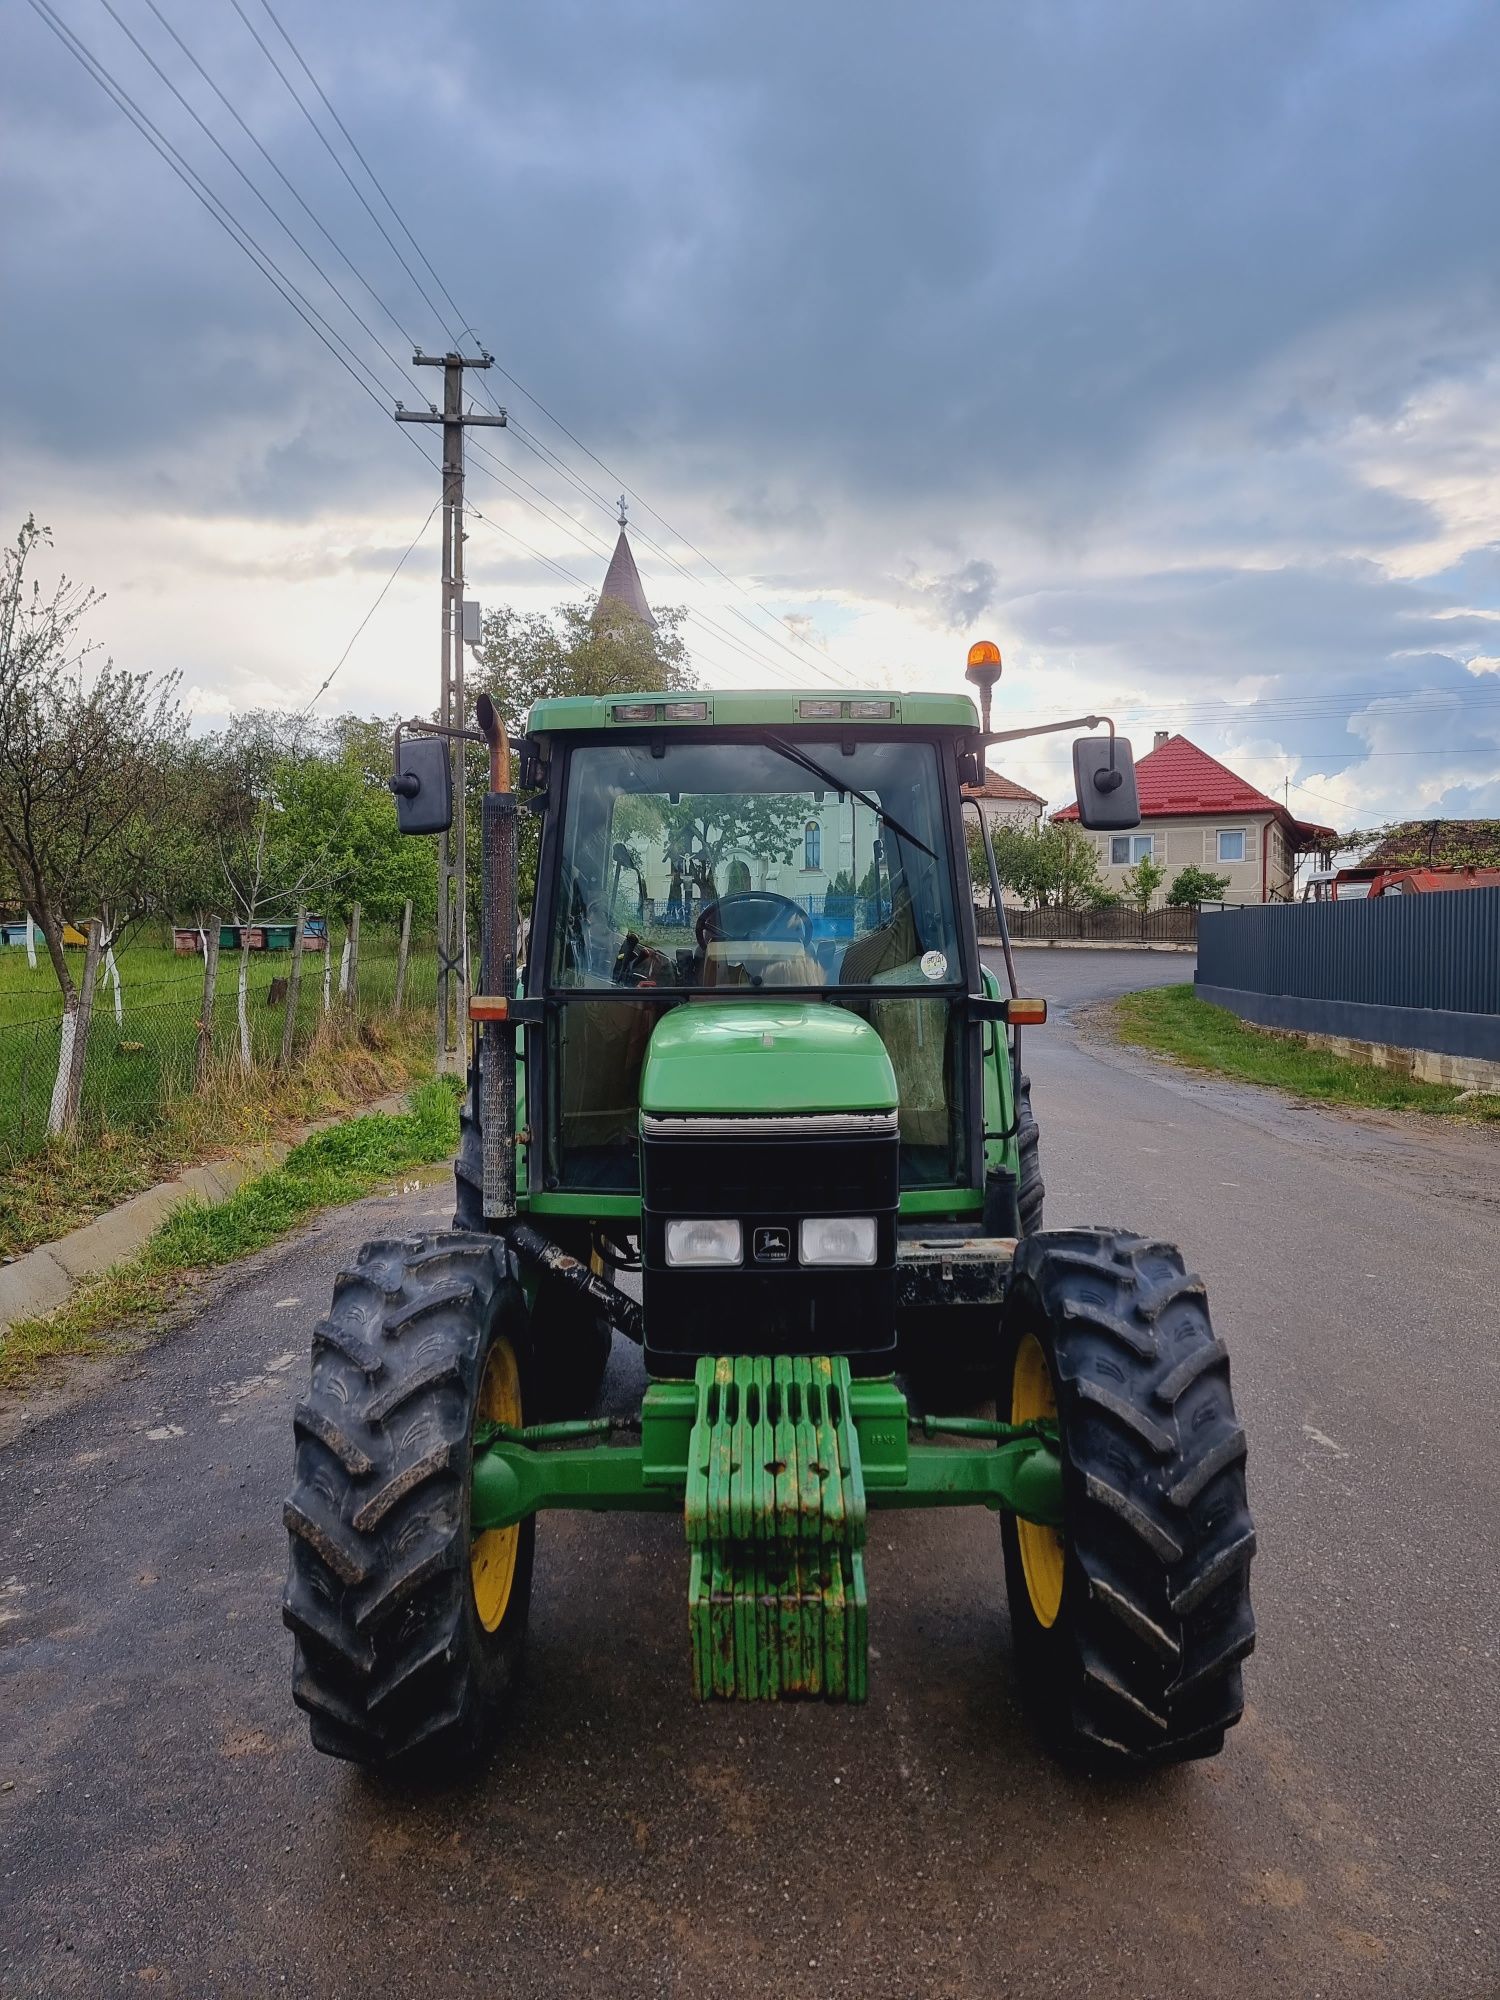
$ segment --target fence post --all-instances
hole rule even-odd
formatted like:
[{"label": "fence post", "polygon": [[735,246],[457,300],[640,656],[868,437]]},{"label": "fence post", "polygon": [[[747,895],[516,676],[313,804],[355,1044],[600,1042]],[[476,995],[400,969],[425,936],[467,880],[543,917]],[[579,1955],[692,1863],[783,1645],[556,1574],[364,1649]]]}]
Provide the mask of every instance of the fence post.
[{"label": "fence post", "polygon": [[357,1009],[359,940],[360,930],[360,905],[356,902],[351,905],[349,928],[349,952],[346,1001],[351,1010]]},{"label": "fence post", "polygon": [[412,899],[405,899],[399,940],[393,1006],[393,1011],[399,1013],[403,1006],[409,948],[412,911]]},{"label": "fence post", "polygon": [[304,928],[307,911],[299,906],[296,916],[280,1055],[280,1068],[284,1071],[289,1068],[293,1057],[301,986]]},{"label": "fence post", "polygon": [[212,1041],[218,969],[220,925],[218,915],[209,917],[208,927],[200,929],[204,942],[204,974],[195,1065],[195,1086],[201,1090],[206,1081],[212,1055]]},{"label": "fence post", "polygon": [[85,961],[76,1019],[71,1068],[63,1114],[63,1129],[70,1132],[78,1120],[101,950],[102,924],[95,918],[88,925]]}]

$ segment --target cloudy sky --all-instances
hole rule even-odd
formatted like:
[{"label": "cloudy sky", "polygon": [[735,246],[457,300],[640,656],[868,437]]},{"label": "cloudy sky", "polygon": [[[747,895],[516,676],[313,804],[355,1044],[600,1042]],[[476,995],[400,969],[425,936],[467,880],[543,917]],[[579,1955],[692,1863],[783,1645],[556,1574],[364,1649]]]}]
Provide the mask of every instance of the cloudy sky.
[{"label": "cloudy sky", "polygon": [[[972,637],[998,638],[1007,660],[1001,703],[1019,720],[1112,707],[1142,750],[1156,727],[1179,728],[1312,818],[1348,827],[1421,812],[1500,815],[1500,13],[1490,0],[966,0],[549,1],[541,5],[248,0],[8,0],[0,76],[0,525],[48,521],[65,569],[109,592],[94,632],[125,665],[180,670],[201,719],[313,696],[433,506],[438,478],[388,412],[437,392],[435,371],[410,371],[410,340],[437,351],[467,326],[497,357],[487,385],[522,428],[473,434],[469,563],[473,595],[535,609],[596,589],[615,529],[606,505],[626,483],[648,594],[694,609],[687,632],[704,681],[954,686]],[[318,706],[407,711],[436,697],[437,521],[432,522]],[[355,354],[362,382],[335,358],[52,33],[38,5],[72,31]],[[1061,803],[1066,749],[1044,743],[1010,752],[1005,767]],[[338,297],[170,90],[167,78],[320,264]],[[416,241],[407,237],[312,86],[310,70]]]}]

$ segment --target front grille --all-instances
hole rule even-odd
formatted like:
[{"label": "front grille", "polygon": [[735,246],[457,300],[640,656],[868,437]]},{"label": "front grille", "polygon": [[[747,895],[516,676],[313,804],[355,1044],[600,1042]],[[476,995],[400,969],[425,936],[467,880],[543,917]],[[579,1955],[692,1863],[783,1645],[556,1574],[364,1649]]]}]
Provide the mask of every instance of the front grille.
[{"label": "front grille", "polygon": [[[732,1353],[845,1354],[859,1373],[888,1366],[895,1340],[894,1295],[899,1174],[899,1138],[895,1113],[861,1113],[823,1117],[645,1118],[641,1143],[643,1282],[648,1366],[660,1373],[687,1373],[698,1355]],[[798,1263],[798,1225],[805,1216],[873,1215],[878,1225],[875,1267],[805,1268]],[[664,1242],[666,1221],[693,1217],[733,1218],[742,1222],[746,1262],[729,1270],[667,1269]]]},{"label": "front grille", "polygon": [[645,1208],[666,1215],[744,1215],[782,1212],[831,1214],[894,1211],[899,1199],[899,1137],[894,1114],[860,1114],[870,1122],[858,1127],[852,1118],[775,1120],[771,1119],[647,1119],[642,1137],[642,1193]]}]

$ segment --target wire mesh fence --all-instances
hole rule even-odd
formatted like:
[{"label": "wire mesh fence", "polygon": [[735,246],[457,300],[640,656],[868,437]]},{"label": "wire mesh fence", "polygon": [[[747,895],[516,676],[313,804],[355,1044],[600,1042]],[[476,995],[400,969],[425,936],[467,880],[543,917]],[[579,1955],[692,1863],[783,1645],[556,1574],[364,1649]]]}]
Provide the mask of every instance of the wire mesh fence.
[{"label": "wire mesh fence", "polygon": [[[156,939],[137,940],[119,953],[117,966],[99,970],[79,1084],[77,1130],[147,1130],[172,1102],[235,1070],[266,1071],[281,1063],[284,1046],[292,1062],[305,1057],[319,1032],[394,1014],[399,965],[399,927],[366,927],[360,933],[351,991],[342,932],[337,926],[328,943],[303,949],[290,1042],[286,1040],[293,976],[291,948],[220,949],[211,1015],[205,1015],[205,965],[202,956],[183,956]],[[0,1162],[15,1162],[41,1150],[47,1141],[63,1037],[59,988],[44,953],[33,972],[20,949],[0,952]],[[437,976],[435,937],[412,933],[402,986],[402,1013],[435,1009]],[[81,980],[84,952],[69,951],[75,982]]]}]

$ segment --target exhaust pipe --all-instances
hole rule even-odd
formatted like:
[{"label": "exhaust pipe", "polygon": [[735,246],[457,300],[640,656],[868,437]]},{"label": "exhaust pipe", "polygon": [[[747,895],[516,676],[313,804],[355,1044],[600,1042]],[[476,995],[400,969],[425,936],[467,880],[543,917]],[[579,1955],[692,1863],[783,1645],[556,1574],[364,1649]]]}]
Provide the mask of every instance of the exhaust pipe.
[{"label": "exhaust pipe", "polygon": [[[476,701],[476,719],[490,751],[490,787],[484,799],[482,822],[482,975],[485,994],[510,999],[515,993],[518,920],[517,867],[517,798],[510,788],[510,752],[503,721],[487,693]],[[481,1026],[480,1101],[483,1165],[483,1213],[487,1219],[510,1220],[516,1215],[515,1137],[516,1087],[515,1025],[487,1019]]]}]

